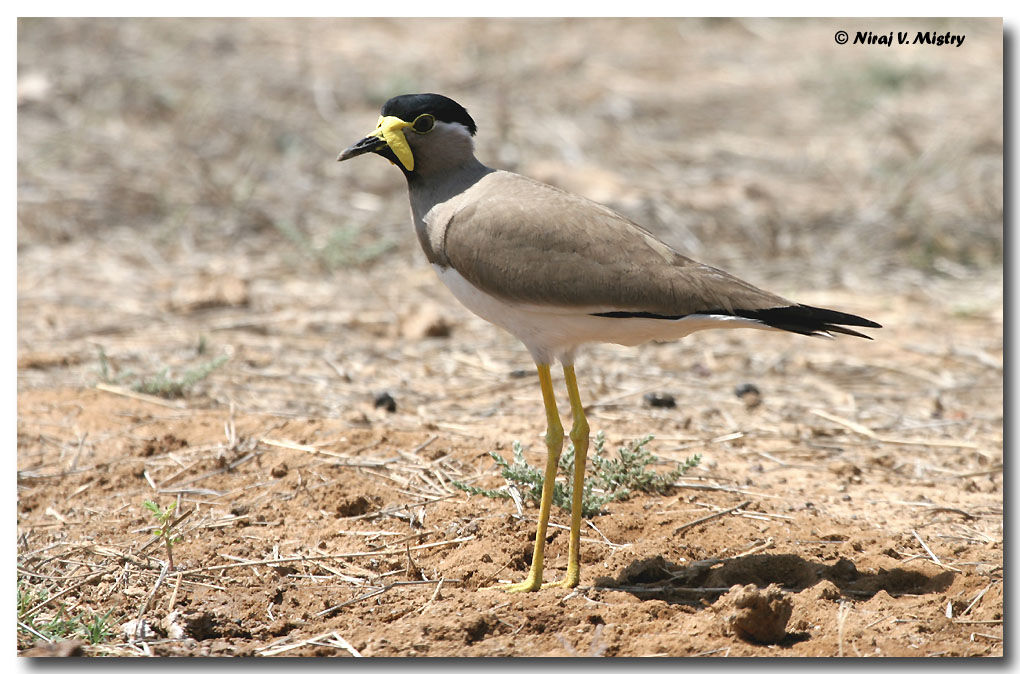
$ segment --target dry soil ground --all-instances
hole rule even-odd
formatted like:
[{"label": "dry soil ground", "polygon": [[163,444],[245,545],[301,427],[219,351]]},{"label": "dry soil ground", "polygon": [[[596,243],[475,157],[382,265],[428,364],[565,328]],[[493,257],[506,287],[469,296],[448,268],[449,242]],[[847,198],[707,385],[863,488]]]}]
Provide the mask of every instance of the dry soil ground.
[{"label": "dry soil ground", "polygon": [[[782,21],[37,21],[19,22],[17,530],[19,652],[45,652],[55,623],[103,617],[113,633],[83,648],[89,655],[638,656],[995,656],[1003,654],[1002,40],[998,22]],[[486,161],[559,183],[616,207],[689,253],[798,300],[858,313],[883,323],[874,341],[813,339],[756,331],[704,332],[677,343],[590,348],[577,364],[590,421],[614,449],[651,432],[661,471],[698,452],[703,462],[665,494],[634,494],[584,523],[582,587],[511,596],[490,587],[525,575],[537,507],[464,494],[452,480],[494,488],[503,484],[489,451],[507,456],[518,439],[532,465],[544,458],[538,381],[522,346],[457,306],[424,263],[411,233],[399,172],[375,157],[336,166],[331,158],[372,126],[380,100],[406,90],[441,90],[466,103],[480,125],[478,152]],[[838,47],[832,35],[838,29],[954,31],[968,36],[960,49]],[[774,644],[740,637],[733,628],[748,595],[790,616]],[[177,507],[174,569],[154,536],[146,499]],[[160,373],[177,380],[213,362],[218,367],[171,398],[136,391]],[[552,577],[565,569],[567,513],[556,510],[546,555]],[[646,393],[672,394],[676,408],[647,406]],[[758,402],[733,392],[749,382],[761,392]],[[374,404],[385,391],[396,405]]]}]

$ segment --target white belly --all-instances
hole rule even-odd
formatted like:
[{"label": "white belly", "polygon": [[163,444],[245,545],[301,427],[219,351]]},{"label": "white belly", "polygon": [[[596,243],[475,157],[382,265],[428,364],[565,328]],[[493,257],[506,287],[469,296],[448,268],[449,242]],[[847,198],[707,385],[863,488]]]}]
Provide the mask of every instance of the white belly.
[{"label": "white belly", "polygon": [[432,265],[441,280],[464,306],[480,317],[506,330],[521,340],[537,363],[550,363],[557,358],[565,364],[572,364],[575,349],[583,343],[604,342],[632,346],[654,340],[678,339],[701,329],[738,327],[769,328],[760,322],[737,317],[695,314],[674,320],[646,318],[610,318],[590,315],[598,312],[619,311],[620,307],[562,307],[521,303],[500,299],[482,292],[451,267],[445,268]]}]

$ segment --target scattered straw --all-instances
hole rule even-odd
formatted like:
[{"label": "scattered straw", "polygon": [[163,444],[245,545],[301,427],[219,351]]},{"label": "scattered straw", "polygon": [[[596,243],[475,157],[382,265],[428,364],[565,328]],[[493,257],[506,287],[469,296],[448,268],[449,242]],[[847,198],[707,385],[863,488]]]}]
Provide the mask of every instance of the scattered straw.
[{"label": "scattered straw", "polygon": [[966,441],[946,440],[931,438],[898,438],[877,434],[871,429],[856,422],[830,413],[820,409],[811,409],[810,413],[843,426],[857,433],[882,443],[891,444],[927,446],[955,448],[980,449],[978,444]]},{"label": "scattered straw", "polygon": [[[293,644],[278,646],[271,646],[257,651],[257,654],[264,657],[269,657],[280,654],[308,645],[330,646],[340,648],[348,652],[354,657],[363,657],[350,643],[335,631],[330,631]],[[330,641],[324,641],[324,639],[331,639],[334,643],[330,643]]]},{"label": "scattered straw", "polygon": [[[264,560],[256,560],[219,565],[208,566],[183,572],[187,575],[192,575],[233,568],[262,565],[267,565],[271,566],[285,563],[335,559],[347,559],[363,557],[386,556],[404,554],[406,550],[379,550],[371,551],[317,555],[302,555]],[[474,534],[464,537],[410,547],[409,550],[414,551],[463,543],[475,539]]]},{"label": "scattered straw", "polygon": [[182,401],[174,401],[147,394],[135,392],[130,389],[123,387],[100,382],[95,385],[95,388],[102,391],[169,408],[176,409],[187,409],[187,405]]}]

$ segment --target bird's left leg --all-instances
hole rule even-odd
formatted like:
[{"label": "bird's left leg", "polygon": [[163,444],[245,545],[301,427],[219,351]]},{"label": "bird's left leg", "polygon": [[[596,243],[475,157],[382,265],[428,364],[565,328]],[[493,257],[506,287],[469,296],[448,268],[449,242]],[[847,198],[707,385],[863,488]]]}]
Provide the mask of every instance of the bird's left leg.
[{"label": "bird's left leg", "polygon": [[544,566],[544,554],[548,522],[555,488],[555,479],[563,442],[563,431],[555,399],[549,365],[538,362],[537,366],[547,419],[546,443],[547,447],[547,457],[540,506],[540,510],[531,569],[526,579],[519,583],[499,588],[512,593],[538,591],[542,586],[542,578]]},{"label": "bird's left leg", "polygon": [[580,528],[582,517],[582,504],[587,453],[589,444],[589,426],[581,403],[573,365],[564,365],[563,369],[572,415],[573,422],[569,435],[574,448],[574,466],[572,488],[571,521],[568,555],[568,564],[565,576],[562,580],[545,585],[573,588],[579,584],[580,574],[580,559],[579,550]]}]

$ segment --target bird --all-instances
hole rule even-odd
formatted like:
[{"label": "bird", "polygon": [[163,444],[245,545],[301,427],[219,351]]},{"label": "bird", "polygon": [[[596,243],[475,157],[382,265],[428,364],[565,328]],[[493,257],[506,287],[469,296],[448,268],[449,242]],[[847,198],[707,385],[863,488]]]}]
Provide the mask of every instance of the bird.
[{"label": "bird", "polygon": [[[831,338],[834,333],[872,339],[850,327],[881,328],[880,324],[853,314],[791,302],[722,270],[690,259],[654,236],[651,232],[607,207],[523,175],[486,166],[474,154],[475,121],[461,104],[439,93],[395,95],[383,104],[375,130],[340,153],[338,162],[366,154],[381,155],[399,168],[406,179],[414,228],[425,257],[454,296],[469,310],[520,339],[535,362],[546,416],[546,462],[532,562],[527,577],[519,583],[496,586],[514,593],[536,591],[544,587],[576,588],[580,581],[580,532],[583,486],[590,431],[579,391],[574,365],[579,346],[599,342],[629,345],[680,338],[702,329],[755,328]],[[546,531],[564,435],[550,370],[558,360],[562,368],[571,416],[570,440],[575,450],[567,569],[562,580],[544,583]]]}]

